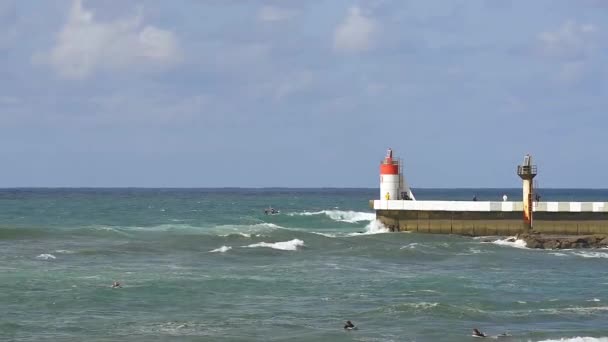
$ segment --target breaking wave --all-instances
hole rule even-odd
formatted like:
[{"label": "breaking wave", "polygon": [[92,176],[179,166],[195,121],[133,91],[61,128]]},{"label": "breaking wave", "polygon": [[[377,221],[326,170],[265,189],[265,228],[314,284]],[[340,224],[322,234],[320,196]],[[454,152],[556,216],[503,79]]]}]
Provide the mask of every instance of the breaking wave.
[{"label": "breaking wave", "polygon": [[347,236],[369,235],[379,234],[384,233],[388,233],[389,229],[386,227],[378,220],[373,219],[365,228],[366,230],[363,232],[357,232],[348,234]]},{"label": "breaking wave", "polygon": [[263,242],[258,243],[249,245],[244,247],[252,248],[261,247],[265,247],[279,250],[294,251],[299,247],[304,246],[304,241],[297,239],[287,241],[271,243]]},{"label": "breaking wave", "polygon": [[57,258],[54,255],[50,254],[41,254],[36,257],[37,259],[46,260],[53,260]]},{"label": "breaking wave", "polygon": [[608,253],[604,252],[586,251],[582,251],[573,253],[575,255],[586,258],[608,258]]},{"label": "breaking wave", "polygon": [[370,221],[374,220],[376,216],[375,213],[361,212],[352,211],[330,210],[321,210],[323,211],[311,212],[291,213],[287,215],[294,216],[302,216],[325,215],[335,221],[351,223],[355,223],[363,221]]},{"label": "breaking wave", "polygon": [[232,249],[232,247],[223,245],[222,247],[209,251],[211,253],[215,253],[219,252],[220,253],[224,253]]},{"label": "breaking wave", "polygon": [[370,223],[365,227],[366,229],[366,234],[372,234],[385,233],[389,232],[389,230],[381,221],[377,220],[375,220],[375,216]]},{"label": "breaking wave", "polygon": [[503,246],[507,246],[516,248],[527,249],[526,243],[525,241],[520,239],[516,239],[516,237],[508,237],[504,239],[499,239],[492,242],[494,244]]}]

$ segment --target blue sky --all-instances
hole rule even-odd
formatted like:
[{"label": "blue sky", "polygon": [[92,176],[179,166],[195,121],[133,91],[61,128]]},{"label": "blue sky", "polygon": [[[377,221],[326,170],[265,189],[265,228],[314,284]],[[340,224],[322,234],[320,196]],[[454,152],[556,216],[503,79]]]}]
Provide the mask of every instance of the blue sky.
[{"label": "blue sky", "polygon": [[321,0],[317,1],[157,0],[81,0],[0,0],[0,186],[66,186],[221,187],[225,186],[376,187],[378,182],[378,164],[389,146],[405,161],[407,178],[413,187],[520,187],[514,168],[530,152],[538,165],[540,187],[608,187],[607,131],[608,127],[608,0],[491,1],[487,0],[435,1],[375,0],[361,1]]}]

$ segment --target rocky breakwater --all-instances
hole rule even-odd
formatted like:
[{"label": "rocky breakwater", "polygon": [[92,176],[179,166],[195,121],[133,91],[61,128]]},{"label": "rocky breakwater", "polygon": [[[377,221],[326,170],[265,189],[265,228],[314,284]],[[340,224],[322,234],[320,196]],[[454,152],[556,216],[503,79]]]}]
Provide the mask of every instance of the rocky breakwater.
[{"label": "rocky breakwater", "polygon": [[567,235],[554,235],[532,234],[524,233],[519,235],[514,239],[520,239],[526,242],[526,246],[529,248],[552,249],[564,249],[587,248],[604,248],[608,247],[608,235],[583,235],[579,236]]}]

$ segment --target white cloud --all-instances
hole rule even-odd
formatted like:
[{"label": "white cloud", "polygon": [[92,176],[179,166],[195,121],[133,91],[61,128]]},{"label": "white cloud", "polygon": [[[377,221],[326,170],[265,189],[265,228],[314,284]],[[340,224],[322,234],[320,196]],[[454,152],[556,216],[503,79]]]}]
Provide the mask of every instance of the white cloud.
[{"label": "white cloud", "polygon": [[586,75],[589,71],[589,68],[587,64],[581,61],[575,61],[571,62],[563,63],[560,68],[559,72],[557,75],[557,80],[562,83],[567,84],[573,84],[584,79]]},{"label": "white cloud", "polygon": [[540,43],[539,49],[542,56],[554,58],[558,61],[557,69],[552,76],[553,80],[562,85],[573,85],[585,79],[593,74],[593,70],[597,65],[596,50],[598,46],[598,30],[593,24],[578,24],[572,21],[567,21],[560,27],[553,31],[547,31],[539,34],[538,39]]},{"label": "white cloud", "polygon": [[339,51],[354,52],[359,52],[368,50],[372,47],[373,43],[372,39],[374,34],[377,30],[377,26],[374,20],[363,15],[359,7],[355,6],[349,9],[349,13],[345,19],[336,29],[334,33],[334,48]]},{"label": "white cloud", "polygon": [[295,11],[287,9],[271,6],[263,6],[258,12],[258,18],[260,21],[271,22],[282,21],[287,20],[291,18],[296,14]]},{"label": "white cloud", "polygon": [[595,47],[594,41],[596,29],[593,25],[587,24],[578,24],[572,21],[568,21],[556,30],[543,32],[538,37],[540,44],[540,49],[543,54],[547,56],[570,59],[581,59],[589,56]]},{"label": "white cloud", "polygon": [[306,90],[312,85],[313,81],[313,74],[308,71],[301,71],[290,74],[284,79],[279,83],[275,90],[275,95],[274,97],[277,102],[295,93]]},{"label": "white cloud", "polygon": [[106,22],[95,21],[93,12],[83,8],[81,0],[74,0],[66,23],[58,35],[56,44],[48,54],[34,58],[50,64],[61,77],[69,79],[84,79],[99,69],[108,70],[117,70],[135,67],[156,66],[167,66],[175,63],[179,60],[178,42],[173,32],[148,25],[143,25],[140,14],[129,18]]}]

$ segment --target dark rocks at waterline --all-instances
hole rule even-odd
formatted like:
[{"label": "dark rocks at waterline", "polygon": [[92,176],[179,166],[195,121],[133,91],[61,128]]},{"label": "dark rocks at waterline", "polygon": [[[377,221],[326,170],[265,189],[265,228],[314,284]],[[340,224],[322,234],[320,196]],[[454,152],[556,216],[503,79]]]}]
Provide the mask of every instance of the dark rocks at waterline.
[{"label": "dark rocks at waterline", "polygon": [[582,236],[562,235],[553,235],[531,234],[524,233],[526,234],[518,234],[517,239],[525,240],[527,248],[554,249],[564,249],[587,248],[603,248],[608,247],[608,235],[586,235]]}]

